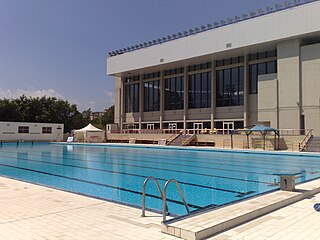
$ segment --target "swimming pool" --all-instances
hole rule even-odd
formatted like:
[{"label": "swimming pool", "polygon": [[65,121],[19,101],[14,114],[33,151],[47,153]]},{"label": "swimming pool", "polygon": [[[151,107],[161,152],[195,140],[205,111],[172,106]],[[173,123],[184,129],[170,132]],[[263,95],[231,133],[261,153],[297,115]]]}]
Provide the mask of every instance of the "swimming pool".
[{"label": "swimming pool", "polygon": [[[279,188],[273,184],[275,178],[278,182],[277,174],[285,171],[302,172],[296,182],[302,182],[320,177],[320,158],[315,155],[274,154],[230,151],[188,149],[182,148],[141,147],[135,146],[103,145],[93,145],[37,143],[33,144],[29,143],[4,143],[0,148],[0,175],[78,193],[141,207],[143,181],[149,176],[157,177],[162,188],[167,180],[173,178],[179,182],[188,204],[191,210],[196,210],[208,207],[215,207]],[[180,215],[187,214],[178,192],[173,184],[168,187],[168,207],[170,213]],[[157,210],[162,210],[162,201],[154,184],[150,181],[147,186],[146,207]]]}]

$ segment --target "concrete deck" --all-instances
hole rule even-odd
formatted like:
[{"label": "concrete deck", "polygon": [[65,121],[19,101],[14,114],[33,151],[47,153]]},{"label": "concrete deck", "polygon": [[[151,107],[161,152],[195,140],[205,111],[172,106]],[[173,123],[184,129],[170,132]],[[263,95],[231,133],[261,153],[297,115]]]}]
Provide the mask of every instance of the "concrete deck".
[{"label": "concrete deck", "polygon": [[198,240],[206,238],[252,220],[301,200],[312,196],[316,194],[320,193],[320,179],[306,183],[300,184],[294,192],[290,191],[277,191],[259,196],[254,198],[217,209],[213,211],[208,211],[188,217],[184,219],[169,222],[162,225],[162,232],[189,240]]},{"label": "concrete deck", "polygon": [[[148,212],[146,218],[140,217],[141,210],[130,207],[49,188],[0,177],[0,239],[10,240],[29,239],[112,239],[157,239],[181,239],[160,232],[162,216]],[[313,209],[313,204],[320,201],[320,193],[302,200],[232,229],[228,230],[208,239],[227,240],[244,239],[242,240],[259,239],[320,239],[320,213]],[[313,184],[319,184],[315,180]]]}]

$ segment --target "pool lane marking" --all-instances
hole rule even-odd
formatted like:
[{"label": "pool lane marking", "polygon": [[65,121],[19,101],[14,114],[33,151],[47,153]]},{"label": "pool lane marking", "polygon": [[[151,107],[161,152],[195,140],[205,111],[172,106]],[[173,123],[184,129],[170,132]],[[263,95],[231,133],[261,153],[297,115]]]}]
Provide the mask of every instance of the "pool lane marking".
[{"label": "pool lane marking", "polygon": [[[33,160],[20,158],[8,157],[8,158],[21,160],[47,164],[62,166],[66,166],[68,167],[86,169],[98,171],[111,173],[120,174],[138,177],[145,178],[149,177],[147,176],[137,174],[121,172],[114,171],[96,168],[92,168],[67,164],[58,163],[54,162],[50,162],[37,160]],[[241,196],[246,194],[249,192],[243,192],[225,189],[212,187],[204,185],[196,184],[180,181],[178,182],[181,184],[183,184],[198,187],[202,188],[206,188],[212,190],[222,191],[236,194],[241,195]],[[157,178],[159,180],[166,181],[169,179]]]},{"label": "pool lane marking", "polygon": [[[233,173],[236,172],[247,174],[253,174],[270,176],[274,176],[275,175],[271,173],[257,172],[251,171],[235,170],[220,168],[207,167],[184,164],[173,163],[169,163],[169,165],[183,166],[188,167],[204,169],[209,169],[222,171],[231,172]],[[73,161],[98,162],[97,163],[121,165],[120,163],[114,163],[113,159],[108,159],[109,161],[86,160],[75,158],[67,157],[62,158],[65,159]],[[140,162],[144,162],[161,164],[165,164],[165,162],[161,162],[144,160],[137,160]],[[122,160],[136,163],[138,161],[136,160],[125,158],[120,159]],[[27,155],[32,156],[43,157],[43,155],[30,154],[28,151]],[[44,156],[47,157],[53,158],[57,159],[61,159],[59,157],[53,156]],[[277,169],[272,168],[273,172],[275,172],[278,170]],[[128,166],[134,166],[141,167],[138,165],[129,165],[128,163]],[[8,152],[8,151],[5,153],[15,153],[13,152]],[[240,165],[242,167],[246,167],[241,165]],[[297,171],[295,170],[297,169],[293,170],[291,171]],[[230,165],[233,166],[237,166],[235,165]],[[25,154],[27,153],[23,153],[21,154]],[[278,171],[282,171],[279,169]],[[76,156],[79,157],[79,156],[80,155]]]},{"label": "pool lane marking", "polygon": [[[233,162],[253,164],[262,165],[263,167],[249,166],[248,165],[230,164],[224,164],[219,161],[223,160],[225,159],[214,159],[213,158],[211,162],[205,161],[203,161],[203,156],[198,156],[201,157],[200,162],[198,159],[197,162],[202,163],[204,163],[212,165],[223,165],[239,167],[255,168],[262,169],[275,170],[274,165],[277,165],[277,167],[288,167],[299,168],[303,163],[305,167],[307,165],[306,164],[310,166],[309,168],[319,168],[320,166],[319,167],[312,165],[312,167],[309,163],[311,162],[306,160],[304,162],[300,161],[300,163],[295,163],[295,165],[289,163],[291,162],[288,161],[279,163],[274,161],[275,162],[271,162],[249,161],[244,161],[244,159],[234,159],[232,160]],[[104,152],[97,153],[97,155],[90,154],[89,157],[93,157],[93,158],[97,157],[101,158],[98,154],[105,154],[109,153],[109,155],[121,156],[123,160],[134,161],[136,160],[125,158],[123,158],[123,155],[130,156],[132,156],[128,153],[120,153],[119,155],[119,152],[112,153],[104,151]],[[194,162],[191,160],[186,160],[187,156],[183,156],[183,157],[180,162]],[[162,159],[169,160],[169,161],[175,159],[173,158],[168,158],[167,159],[168,155],[162,155]],[[81,156],[77,153],[73,152],[72,155]],[[149,162],[153,162],[155,161],[141,160],[140,161]],[[272,165],[274,166],[266,168],[265,165]],[[55,154],[56,153],[63,153],[63,151],[61,152],[54,151]],[[164,161],[161,161],[161,163],[167,163],[169,162]],[[152,155],[148,154],[143,153],[143,154],[151,156]],[[189,165],[191,166],[196,167],[198,166],[193,165]],[[222,169],[227,171],[229,171],[226,169]],[[269,175],[266,173],[262,173],[267,175]],[[235,170],[229,170],[232,171],[237,171]],[[53,152],[51,149],[50,152]],[[278,170],[281,171],[281,169]],[[14,153],[16,152],[11,152]]]},{"label": "pool lane marking", "polygon": [[[92,146],[86,145],[82,146],[78,145],[69,145],[76,148],[83,148],[102,149],[100,148],[108,149],[108,152],[104,151],[103,153],[110,153],[110,149],[113,149],[120,150],[114,153],[119,153],[129,155],[129,153],[123,153],[119,147],[109,146],[111,145],[101,146]],[[286,166],[298,167],[302,164],[307,164],[310,163],[310,160],[303,160],[299,162],[302,163],[300,164],[296,162],[296,165],[286,164]],[[233,159],[233,161],[250,163],[261,164],[263,164],[261,162],[253,161],[243,161],[243,159]],[[203,159],[203,155],[205,154],[209,157],[213,157],[208,152],[204,152],[196,151],[196,153],[198,153],[202,154],[202,156],[197,156]],[[234,154],[242,156],[243,155],[247,155],[247,153],[234,152],[227,152],[227,154]],[[192,160],[183,160],[186,159],[192,159],[192,157],[187,157],[191,154],[188,154],[188,156],[183,156],[182,162],[183,161],[187,161],[192,162]],[[173,158],[166,158],[167,156],[171,157],[169,156],[171,155],[167,155],[165,151],[161,158],[164,158],[168,160],[172,160]],[[274,161],[269,165],[276,165],[285,166],[282,164],[277,162],[279,161]],[[152,148],[147,148],[147,151],[148,150],[160,151],[164,149]],[[30,150],[32,149],[32,145],[23,145],[24,147],[29,146],[29,148],[25,150]],[[135,151],[138,150],[138,151],[142,149],[140,148],[131,148],[133,147],[129,148]],[[261,156],[265,153],[254,153],[254,152],[251,154],[256,155],[261,155]],[[152,157],[155,155],[144,152],[143,154],[148,155]],[[218,158],[220,159],[213,159],[213,161],[217,161],[224,160],[223,158]],[[59,147],[66,147],[66,145],[55,145],[54,147],[58,146]],[[50,149],[48,151],[52,152],[51,148],[41,148],[45,150]],[[225,154],[225,152],[221,152],[217,151],[216,154]],[[176,149],[176,151],[184,152],[183,151],[183,149]],[[47,146],[47,144],[38,144],[41,146]],[[169,150],[174,151],[175,149],[167,148],[167,150]],[[283,159],[287,162],[290,163],[289,159]],[[212,162],[202,162],[205,163],[213,164]],[[270,163],[268,162],[263,162],[264,165]],[[100,154],[103,152],[95,152],[94,153]],[[54,151],[54,152],[59,153],[63,153],[63,151],[61,152]],[[130,152],[133,153],[137,153],[142,154],[139,152]],[[192,151],[191,149],[187,149],[185,150]],[[96,157],[95,156],[90,154],[90,156]],[[313,162],[318,160],[313,159]],[[243,166],[241,165],[233,165],[236,166]],[[17,146],[12,146],[17,148],[19,145]],[[272,155],[272,156],[277,157],[279,156],[276,156]],[[299,157],[301,156],[295,156],[297,157],[295,158]],[[311,166],[314,167],[318,167],[316,166]],[[247,166],[245,167],[249,167],[251,166]],[[101,156],[96,156],[99,157]]]},{"label": "pool lane marking", "polygon": [[[220,178],[238,181],[248,182],[259,183],[270,185],[270,182],[266,182],[254,180],[249,180],[237,178],[227,177],[223,176],[219,176],[202,173],[196,173],[184,171],[167,169],[161,168],[150,167],[142,166],[138,166],[129,164],[113,163],[108,163],[111,164],[123,166],[128,166],[138,168],[143,168],[155,170],[159,170],[171,172],[177,173],[176,172],[187,174],[203,176],[216,178]],[[40,161],[42,160],[36,160],[26,159],[14,157],[6,156],[6,157],[14,159],[19,159],[27,161],[31,161],[36,162],[45,163],[59,165],[56,163]],[[77,167],[79,166],[70,165],[70,167]],[[99,171],[105,171],[107,170],[97,169]],[[67,165],[59,163],[61,165],[67,166]],[[86,161],[84,160],[76,160],[79,161]]]},{"label": "pool lane marking", "polygon": [[[128,192],[139,195],[142,195],[142,192],[140,192],[133,190],[125,188],[118,187],[101,183],[93,182],[86,180],[79,179],[61,175],[52,173],[45,172],[37,170],[30,169],[22,167],[13,166],[1,163],[0,166],[2,166],[6,167],[13,168],[25,171],[33,172],[46,175],[63,178],[66,179],[91,184],[105,187],[119,190]],[[178,204],[179,205],[184,205],[184,203],[173,199],[167,199],[167,201]],[[161,197],[159,196],[154,195],[146,193],[146,196],[157,199],[161,199]],[[196,209],[203,208],[200,206],[188,203],[188,206]]]},{"label": "pool lane marking", "polygon": [[[274,172],[278,171],[274,167],[272,168],[258,167],[242,165],[232,164],[223,164],[215,161],[222,160],[220,159],[214,159],[212,160],[216,162],[214,163],[210,162],[198,161],[199,163],[203,163],[219,165],[235,166],[251,168],[266,169],[273,170],[273,172]],[[301,164],[297,163],[295,164],[297,165],[287,164],[283,164],[275,162],[269,164],[272,165],[279,165],[279,167],[283,167],[290,166],[296,168],[302,167],[301,166]],[[255,161],[243,161],[243,159],[234,159],[231,161],[235,162],[248,163],[252,163],[261,165],[264,164],[263,167],[266,163],[270,163],[269,162],[265,162],[263,163]],[[101,157],[102,156],[94,155],[90,154],[89,157],[93,157],[93,158],[97,157]],[[221,170],[225,171],[229,171],[236,172],[236,170],[222,169]],[[135,163],[135,160],[126,158],[121,158],[128,161],[134,161]],[[193,161],[183,159],[180,161],[191,162]],[[272,174],[264,173],[260,173],[258,174],[269,175],[274,175]],[[150,162],[155,162],[153,161],[141,160],[139,161]],[[116,154],[114,153],[108,155],[119,155],[117,151]],[[80,155],[76,153],[72,153],[72,155],[74,155],[78,156]],[[63,153],[63,151],[61,152],[54,151],[55,154],[56,153]],[[109,152],[104,151],[103,154],[107,154]],[[128,156],[130,154],[125,153],[121,153]],[[32,146],[31,148],[25,149],[26,150],[32,150]],[[74,160],[67,157],[64,159],[67,159]],[[191,165],[189,166],[196,167],[198,166]],[[165,162],[161,161],[161,163],[166,163],[168,162]],[[81,148],[87,148],[82,146],[81,146]],[[169,161],[171,159],[165,158]],[[92,147],[93,146],[89,146],[88,148]],[[160,162],[159,161],[155,163],[160,163]],[[102,154],[100,153],[102,152],[98,153],[96,154]],[[50,152],[53,152],[51,149]],[[282,168],[278,170],[282,171],[281,170]],[[251,173],[249,172],[244,172],[247,173]],[[10,153],[14,153],[16,152],[12,152]],[[89,160],[87,161],[91,161],[93,160]],[[97,161],[95,162],[99,162],[101,161]],[[176,165],[180,165],[182,164],[178,164]],[[314,165],[313,168],[315,168]],[[173,159],[172,157],[171,160]]]}]

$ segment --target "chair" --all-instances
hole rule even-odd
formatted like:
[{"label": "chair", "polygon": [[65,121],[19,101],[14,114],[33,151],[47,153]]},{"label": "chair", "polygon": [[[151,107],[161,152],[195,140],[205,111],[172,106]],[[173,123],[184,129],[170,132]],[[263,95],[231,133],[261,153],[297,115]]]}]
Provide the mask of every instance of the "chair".
[{"label": "chair", "polygon": [[67,142],[73,142],[74,141],[74,137],[68,137],[66,141]]},{"label": "chair", "polygon": [[165,146],[166,144],[166,139],[159,139],[158,144],[158,145]]}]

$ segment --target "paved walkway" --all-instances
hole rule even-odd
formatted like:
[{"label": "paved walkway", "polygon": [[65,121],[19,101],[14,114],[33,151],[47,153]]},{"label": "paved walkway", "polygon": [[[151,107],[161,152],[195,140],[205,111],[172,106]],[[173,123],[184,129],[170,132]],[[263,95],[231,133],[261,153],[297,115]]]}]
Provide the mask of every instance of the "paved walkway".
[{"label": "paved walkway", "polygon": [[252,221],[220,234],[210,239],[219,240],[258,240],[269,239],[276,240],[280,239],[297,240],[320,240],[320,212],[316,212],[313,208],[314,203],[320,202],[320,193],[315,196],[301,201],[276,211]]},{"label": "paved walkway", "polygon": [[[140,218],[141,210],[74,194],[35,185],[0,177],[0,239],[10,240],[47,239],[82,239],[90,240],[109,239],[113,240],[128,239],[150,240],[173,239],[177,238],[161,233],[160,228],[161,216],[153,213],[148,213],[146,218]],[[223,240],[278,239],[320,239],[320,213],[313,210],[313,204],[320,201],[320,193],[313,198],[304,200],[228,231],[227,231],[209,239]]]}]

